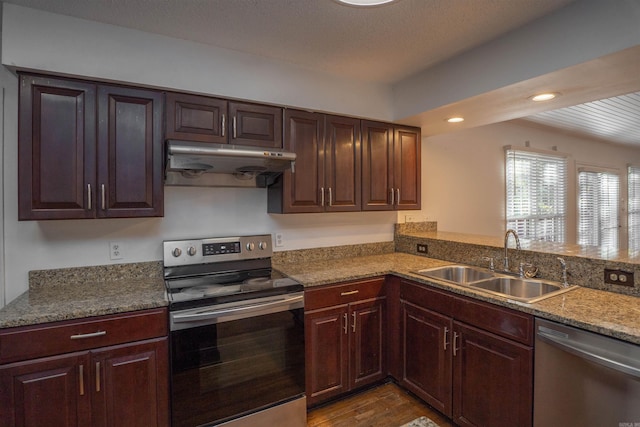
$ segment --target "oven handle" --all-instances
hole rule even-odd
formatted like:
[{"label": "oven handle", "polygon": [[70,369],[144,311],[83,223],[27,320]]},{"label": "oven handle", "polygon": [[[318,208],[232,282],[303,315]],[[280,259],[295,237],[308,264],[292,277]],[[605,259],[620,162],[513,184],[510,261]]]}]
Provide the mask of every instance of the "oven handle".
[{"label": "oven handle", "polygon": [[175,314],[171,317],[174,323],[193,322],[210,319],[217,319],[218,323],[230,320],[234,320],[251,317],[260,314],[269,314],[303,307],[302,305],[304,298],[303,294],[294,297],[281,299],[264,303],[251,304],[222,309],[215,309],[186,314]]}]

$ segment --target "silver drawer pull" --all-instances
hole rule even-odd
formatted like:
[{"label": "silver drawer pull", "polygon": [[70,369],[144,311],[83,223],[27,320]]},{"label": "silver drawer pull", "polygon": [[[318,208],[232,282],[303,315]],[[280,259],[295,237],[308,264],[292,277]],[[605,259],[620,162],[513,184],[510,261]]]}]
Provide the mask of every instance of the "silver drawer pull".
[{"label": "silver drawer pull", "polygon": [[108,333],[105,331],[98,331],[98,332],[82,334],[72,335],[71,334],[70,339],[74,340],[81,339],[97,337],[106,335]]},{"label": "silver drawer pull", "polygon": [[353,291],[349,291],[343,292],[342,291],[341,296],[345,296],[352,295],[359,293],[359,290],[351,290]]}]

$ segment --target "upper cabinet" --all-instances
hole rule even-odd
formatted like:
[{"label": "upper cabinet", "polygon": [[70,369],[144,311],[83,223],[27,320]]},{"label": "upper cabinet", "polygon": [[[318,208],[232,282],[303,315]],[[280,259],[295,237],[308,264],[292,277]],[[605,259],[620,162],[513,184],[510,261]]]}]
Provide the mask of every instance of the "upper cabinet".
[{"label": "upper cabinet", "polygon": [[163,100],[160,92],[55,78],[21,75],[19,106],[19,220],[67,219],[163,216],[162,174],[163,170],[163,136],[162,132]]},{"label": "upper cabinet", "polygon": [[391,124],[362,120],[362,210],[408,210],[421,208],[421,134],[419,128],[395,126]]},{"label": "upper cabinet", "polygon": [[166,138],[215,143],[223,143],[270,148],[282,148],[282,108],[272,106],[230,101],[217,98],[171,92],[166,95]]},{"label": "upper cabinet", "polygon": [[361,207],[360,185],[361,187],[360,124],[359,119],[295,110],[285,110],[285,127],[284,148],[297,154],[295,169],[286,171],[276,183],[269,188],[269,212],[286,213],[330,212],[359,211]]}]

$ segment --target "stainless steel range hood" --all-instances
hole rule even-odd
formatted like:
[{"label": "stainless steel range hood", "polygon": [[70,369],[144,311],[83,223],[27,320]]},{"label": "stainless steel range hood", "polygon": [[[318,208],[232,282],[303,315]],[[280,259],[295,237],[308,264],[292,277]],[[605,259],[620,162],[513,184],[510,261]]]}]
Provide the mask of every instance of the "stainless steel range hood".
[{"label": "stainless steel range hood", "polygon": [[284,171],[294,167],[296,154],[281,150],[225,144],[216,144],[174,140],[168,140],[166,147],[167,159],[166,164],[165,185],[200,186],[259,187],[267,186]]}]

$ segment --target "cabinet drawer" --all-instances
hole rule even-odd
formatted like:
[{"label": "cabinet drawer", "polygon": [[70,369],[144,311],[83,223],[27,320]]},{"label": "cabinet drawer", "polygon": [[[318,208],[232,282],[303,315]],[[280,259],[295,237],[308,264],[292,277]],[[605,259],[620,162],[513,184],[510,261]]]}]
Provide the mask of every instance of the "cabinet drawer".
[{"label": "cabinet drawer", "polygon": [[417,284],[405,280],[401,281],[400,296],[401,301],[408,301],[422,307],[427,307],[431,310],[433,310],[448,316],[453,316],[454,304],[455,297],[453,295],[431,288],[426,285]]},{"label": "cabinet drawer", "polygon": [[44,324],[40,325],[15,328],[11,328],[0,331],[0,364],[94,348],[164,336],[168,335],[168,326],[167,313],[165,308],[135,312]]},{"label": "cabinet drawer", "polygon": [[456,297],[454,310],[456,319],[475,326],[476,327],[516,341],[528,345],[533,345],[533,337],[534,329],[532,316],[527,314],[501,307],[495,305],[461,297]]},{"label": "cabinet drawer", "polygon": [[376,278],[364,280],[320,287],[319,288],[311,289],[305,291],[305,310],[308,311],[320,308],[334,306],[377,297],[385,295],[384,282],[384,278]]}]

